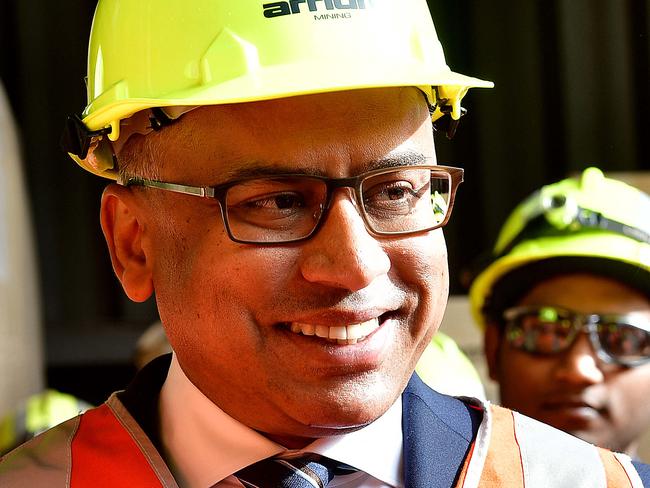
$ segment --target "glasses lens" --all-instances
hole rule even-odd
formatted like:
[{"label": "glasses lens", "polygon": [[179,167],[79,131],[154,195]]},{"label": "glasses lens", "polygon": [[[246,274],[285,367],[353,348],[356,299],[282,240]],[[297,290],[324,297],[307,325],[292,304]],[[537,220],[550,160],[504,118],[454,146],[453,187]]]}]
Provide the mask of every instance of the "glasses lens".
[{"label": "glasses lens", "polygon": [[576,334],[573,319],[569,314],[551,307],[542,307],[538,309],[511,309],[505,312],[506,324],[506,340],[515,348],[537,354],[554,354],[566,350],[571,344]]},{"label": "glasses lens", "polygon": [[447,221],[450,206],[451,178],[447,173],[426,168],[398,168],[391,171],[371,176],[363,180],[360,188],[365,215],[370,226],[376,232],[391,233],[415,232],[441,226]]},{"label": "glasses lens", "polygon": [[624,322],[607,320],[598,324],[597,331],[600,345],[606,353],[617,361],[626,364],[632,364],[642,362],[650,358],[650,333],[646,330]]},{"label": "glasses lens", "polygon": [[252,242],[287,242],[305,237],[313,231],[323,211],[327,193],[326,184],[318,179],[306,177],[278,177],[276,178],[264,178],[245,181],[230,187],[226,195],[226,206],[229,229],[235,239]]}]

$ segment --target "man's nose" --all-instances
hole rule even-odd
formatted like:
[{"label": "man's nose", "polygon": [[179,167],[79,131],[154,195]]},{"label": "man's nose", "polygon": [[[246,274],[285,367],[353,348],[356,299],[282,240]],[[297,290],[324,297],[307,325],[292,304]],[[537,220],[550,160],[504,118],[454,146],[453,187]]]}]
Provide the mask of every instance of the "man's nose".
[{"label": "man's nose", "polygon": [[390,260],[382,245],[381,241],[370,235],[357,208],[353,201],[349,191],[339,191],[333,196],[329,210],[321,227],[313,238],[304,243],[300,266],[303,277],[310,282],[355,291],[365,288],[377,277],[387,274],[391,266]]},{"label": "man's nose", "polygon": [[600,367],[600,361],[586,333],[581,332],[568,350],[563,353],[556,369],[556,377],[561,381],[568,383],[586,385],[599,383],[604,380],[604,374]]}]

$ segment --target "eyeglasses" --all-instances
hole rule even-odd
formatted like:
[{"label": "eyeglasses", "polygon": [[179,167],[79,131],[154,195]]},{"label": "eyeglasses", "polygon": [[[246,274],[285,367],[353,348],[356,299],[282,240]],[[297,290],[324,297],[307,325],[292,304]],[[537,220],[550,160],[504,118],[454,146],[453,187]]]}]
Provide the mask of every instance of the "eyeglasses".
[{"label": "eyeglasses", "polygon": [[566,309],[550,306],[539,307],[516,307],[508,309],[503,313],[506,339],[512,347],[534,354],[545,355],[555,355],[568,350],[576,340],[580,332],[585,331],[599,358],[605,362],[628,366],[636,366],[650,361],[650,319],[634,313],[625,315],[613,314],[582,314]]},{"label": "eyeglasses", "polygon": [[410,234],[433,230],[444,226],[449,220],[457,187],[463,180],[463,169],[436,165],[406,165],[396,167],[377,169],[348,178],[332,178],[299,174],[286,174],[238,179],[212,187],[197,187],[133,177],[119,182],[126,186],[141,186],[215,199],[220,203],[221,213],[229,238],[237,243],[264,244],[276,244],[302,241],[310,238],[318,231],[330,207],[334,191],[340,188],[352,188],[354,195],[354,201],[369,233],[378,236],[393,236]]}]

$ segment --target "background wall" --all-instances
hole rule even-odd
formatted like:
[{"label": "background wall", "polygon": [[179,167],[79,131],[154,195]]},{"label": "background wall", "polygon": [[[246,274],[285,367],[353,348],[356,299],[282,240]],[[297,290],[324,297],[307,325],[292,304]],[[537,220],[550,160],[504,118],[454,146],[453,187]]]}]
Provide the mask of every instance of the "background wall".
[{"label": "background wall", "polygon": [[16,400],[40,391],[44,387],[42,370],[33,366],[42,363],[40,308],[38,294],[38,279],[35,271],[34,244],[27,200],[24,190],[21,159],[17,142],[15,126],[2,85],[0,84],[0,358],[0,408],[0,414],[14,408]]},{"label": "background wall", "polygon": [[[608,171],[650,170],[646,114],[649,109],[650,0],[493,0],[455,1],[431,0],[430,6],[450,66],[458,71],[495,81],[496,89],[471,91],[464,104],[470,110],[453,142],[437,137],[439,161],[466,168],[466,182],[460,190],[453,220],[446,231],[452,274],[452,294],[464,293],[460,273],[493,243],[501,222],[513,206],[534,189],[594,163]],[[26,176],[35,226],[46,343],[46,363],[49,383],[93,401],[100,401],[107,391],[123,386],[131,374],[130,355],[136,337],[156,316],[154,304],[134,305],[125,298],[113,276],[98,222],[99,199],[104,182],[78,169],[58,148],[58,138],[67,114],[81,111],[85,103],[84,82],[86,47],[95,0],[0,0],[0,76],[5,84],[21,133]]]}]

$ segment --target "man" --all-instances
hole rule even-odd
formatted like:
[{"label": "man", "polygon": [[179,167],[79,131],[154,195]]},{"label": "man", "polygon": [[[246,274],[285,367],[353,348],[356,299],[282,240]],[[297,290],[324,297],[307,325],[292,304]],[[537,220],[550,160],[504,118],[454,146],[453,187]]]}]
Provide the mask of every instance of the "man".
[{"label": "man", "polygon": [[520,204],[505,223],[495,249],[496,259],[477,277],[470,292],[472,304],[479,323],[485,327],[485,351],[491,377],[499,383],[502,404],[598,445],[636,457],[639,438],[650,426],[650,411],[647,407],[650,386],[650,196],[621,182],[607,178],[597,168],[589,168],[578,178],[572,178],[544,187]]},{"label": "man", "polygon": [[[145,367],[130,387],[100,407],[43,435],[0,463],[0,485],[15,486],[38,480],[53,486],[103,486],[319,486],[398,487],[501,486],[504,478],[534,485],[542,471],[521,468],[522,457],[533,465],[548,453],[515,451],[512,441],[490,443],[490,438],[513,437],[512,414],[435,393],[410,375],[443,315],[448,287],[445,245],[440,228],[447,222],[463,170],[435,165],[431,120],[445,120],[451,134],[461,113],[460,100],[469,87],[491,84],[451,72],[446,64],[424,1],[297,1],[266,3],[238,0],[142,1],[100,1],[92,30],[88,105],[82,121],[71,120],[67,146],[82,167],[120,182],[106,187],[100,216],[115,271],[130,299],[146,300],[155,290],[160,316],[174,353]],[[641,487],[641,480],[628,458],[594,448],[523,418],[519,419],[552,444],[576,452],[576,462],[559,459],[553,467],[565,485],[583,482]],[[536,438],[521,432],[522,445],[530,447]]]}]

